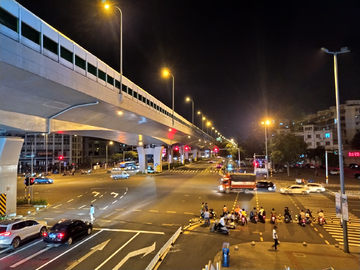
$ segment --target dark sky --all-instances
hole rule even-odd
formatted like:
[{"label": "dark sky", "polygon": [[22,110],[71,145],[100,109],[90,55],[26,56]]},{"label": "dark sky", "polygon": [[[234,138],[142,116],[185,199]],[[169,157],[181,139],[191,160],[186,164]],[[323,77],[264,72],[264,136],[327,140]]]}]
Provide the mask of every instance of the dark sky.
[{"label": "dark sky", "polygon": [[[324,47],[336,52],[346,45],[352,52],[338,55],[340,102],[352,99],[360,99],[360,1],[304,1],[284,1],[268,0],[264,1],[160,0],[120,0],[112,2],[121,8],[123,15],[123,71],[125,76],[171,108],[171,80],[164,80],[159,73],[162,67],[170,68],[175,78],[175,111],[191,122],[191,103],[184,102],[187,95],[194,100],[195,112],[200,110],[222,134],[229,138],[247,137],[252,122],[259,123],[265,116],[293,118],[323,110],[335,105],[333,56],[322,52],[319,48]],[[111,12],[103,10],[100,0],[22,0],[18,2],[65,35],[115,69],[119,71],[119,11],[113,8]],[[201,118],[195,114],[195,124],[201,128]]]}]

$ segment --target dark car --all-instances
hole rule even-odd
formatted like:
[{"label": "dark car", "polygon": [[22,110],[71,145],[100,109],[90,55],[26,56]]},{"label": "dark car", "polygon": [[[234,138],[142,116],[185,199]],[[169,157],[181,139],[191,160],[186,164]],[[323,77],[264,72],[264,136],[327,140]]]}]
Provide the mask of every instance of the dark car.
[{"label": "dark car", "polygon": [[273,182],[269,181],[265,181],[261,180],[263,181],[257,181],[256,184],[256,188],[259,189],[275,190],[276,189],[276,185]]},{"label": "dark car", "polygon": [[48,243],[56,243],[60,244],[65,243],[70,246],[73,242],[73,239],[77,238],[83,235],[90,235],[92,231],[92,224],[89,222],[85,222],[81,220],[70,219],[66,219],[58,222],[47,232],[43,233],[43,240]]},{"label": "dark car", "polygon": [[355,172],[354,175],[354,177],[360,179],[360,172]]},{"label": "dark car", "polygon": [[352,169],[359,169],[360,167],[360,165],[359,164],[351,163],[353,164],[349,164],[349,168]]}]

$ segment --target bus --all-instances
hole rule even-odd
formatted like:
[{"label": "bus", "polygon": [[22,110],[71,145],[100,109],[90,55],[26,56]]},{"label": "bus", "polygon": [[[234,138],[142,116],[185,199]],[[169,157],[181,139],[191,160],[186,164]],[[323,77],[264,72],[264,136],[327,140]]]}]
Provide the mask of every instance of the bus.
[{"label": "bus", "polygon": [[134,161],[127,161],[123,162],[120,162],[119,167],[122,170],[135,170],[139,168],[136,166],[136,162]]}]

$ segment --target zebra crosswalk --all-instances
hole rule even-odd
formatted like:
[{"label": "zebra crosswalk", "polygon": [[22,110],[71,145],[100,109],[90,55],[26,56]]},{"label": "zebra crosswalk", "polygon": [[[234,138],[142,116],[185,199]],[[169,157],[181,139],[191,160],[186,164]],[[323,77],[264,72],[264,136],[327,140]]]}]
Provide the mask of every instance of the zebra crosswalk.
[{"label": "zebra crosswalk", "polygon": [[168,172],[177,173],[209,173],[218,174],[219,172],[219,170],[217,169],[215,170],[214,168],[213,170],[207,169],[186,169],[188,170],[180,169],[173,169]]},{"label": "zebra crosswalk", "polygon": [[[328,198],[319,194],[310,194],[309,196],[297,197],[297,198],[304,207],[304,210],[309,209],[313,211],[313,216],[316,216],[316,214],[320,209],[323,210],[327,224],[324,224],[323,227],[334,239],[339,245],[343,245],[344,241],[343,234],[343,229],[341,226],[341,219],[338,217],[336,217],[335,210],[335,203]],[[349,222],[347,223],[348,241],[348,245],[351,246],[360,247],[360,219],[350,212],[349,213]],[[308,197],[311,196],[311,198]]]}]

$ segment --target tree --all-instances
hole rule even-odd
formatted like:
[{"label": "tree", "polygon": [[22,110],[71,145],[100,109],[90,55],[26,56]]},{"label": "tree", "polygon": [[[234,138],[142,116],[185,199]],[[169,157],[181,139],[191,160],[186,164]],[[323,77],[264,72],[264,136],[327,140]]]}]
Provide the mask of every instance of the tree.
[{"label": "tree", "polygon": [[291,164],[296,163],[302,160],[301,156],[306,153],[307,145],[302,138],[298,137],[291,133],[284,133],[275,136],[271,145],[270,144],[271,157],[273,161],[277,160],[279,163],[287,165],[287,173],[290,177],[289,166]]},{"label": "tree", "polygon": [[353,149],[358,149],[356,150],[360,149],[360,131],[358,131],[354,136],[352,140],[351,145]]}]

